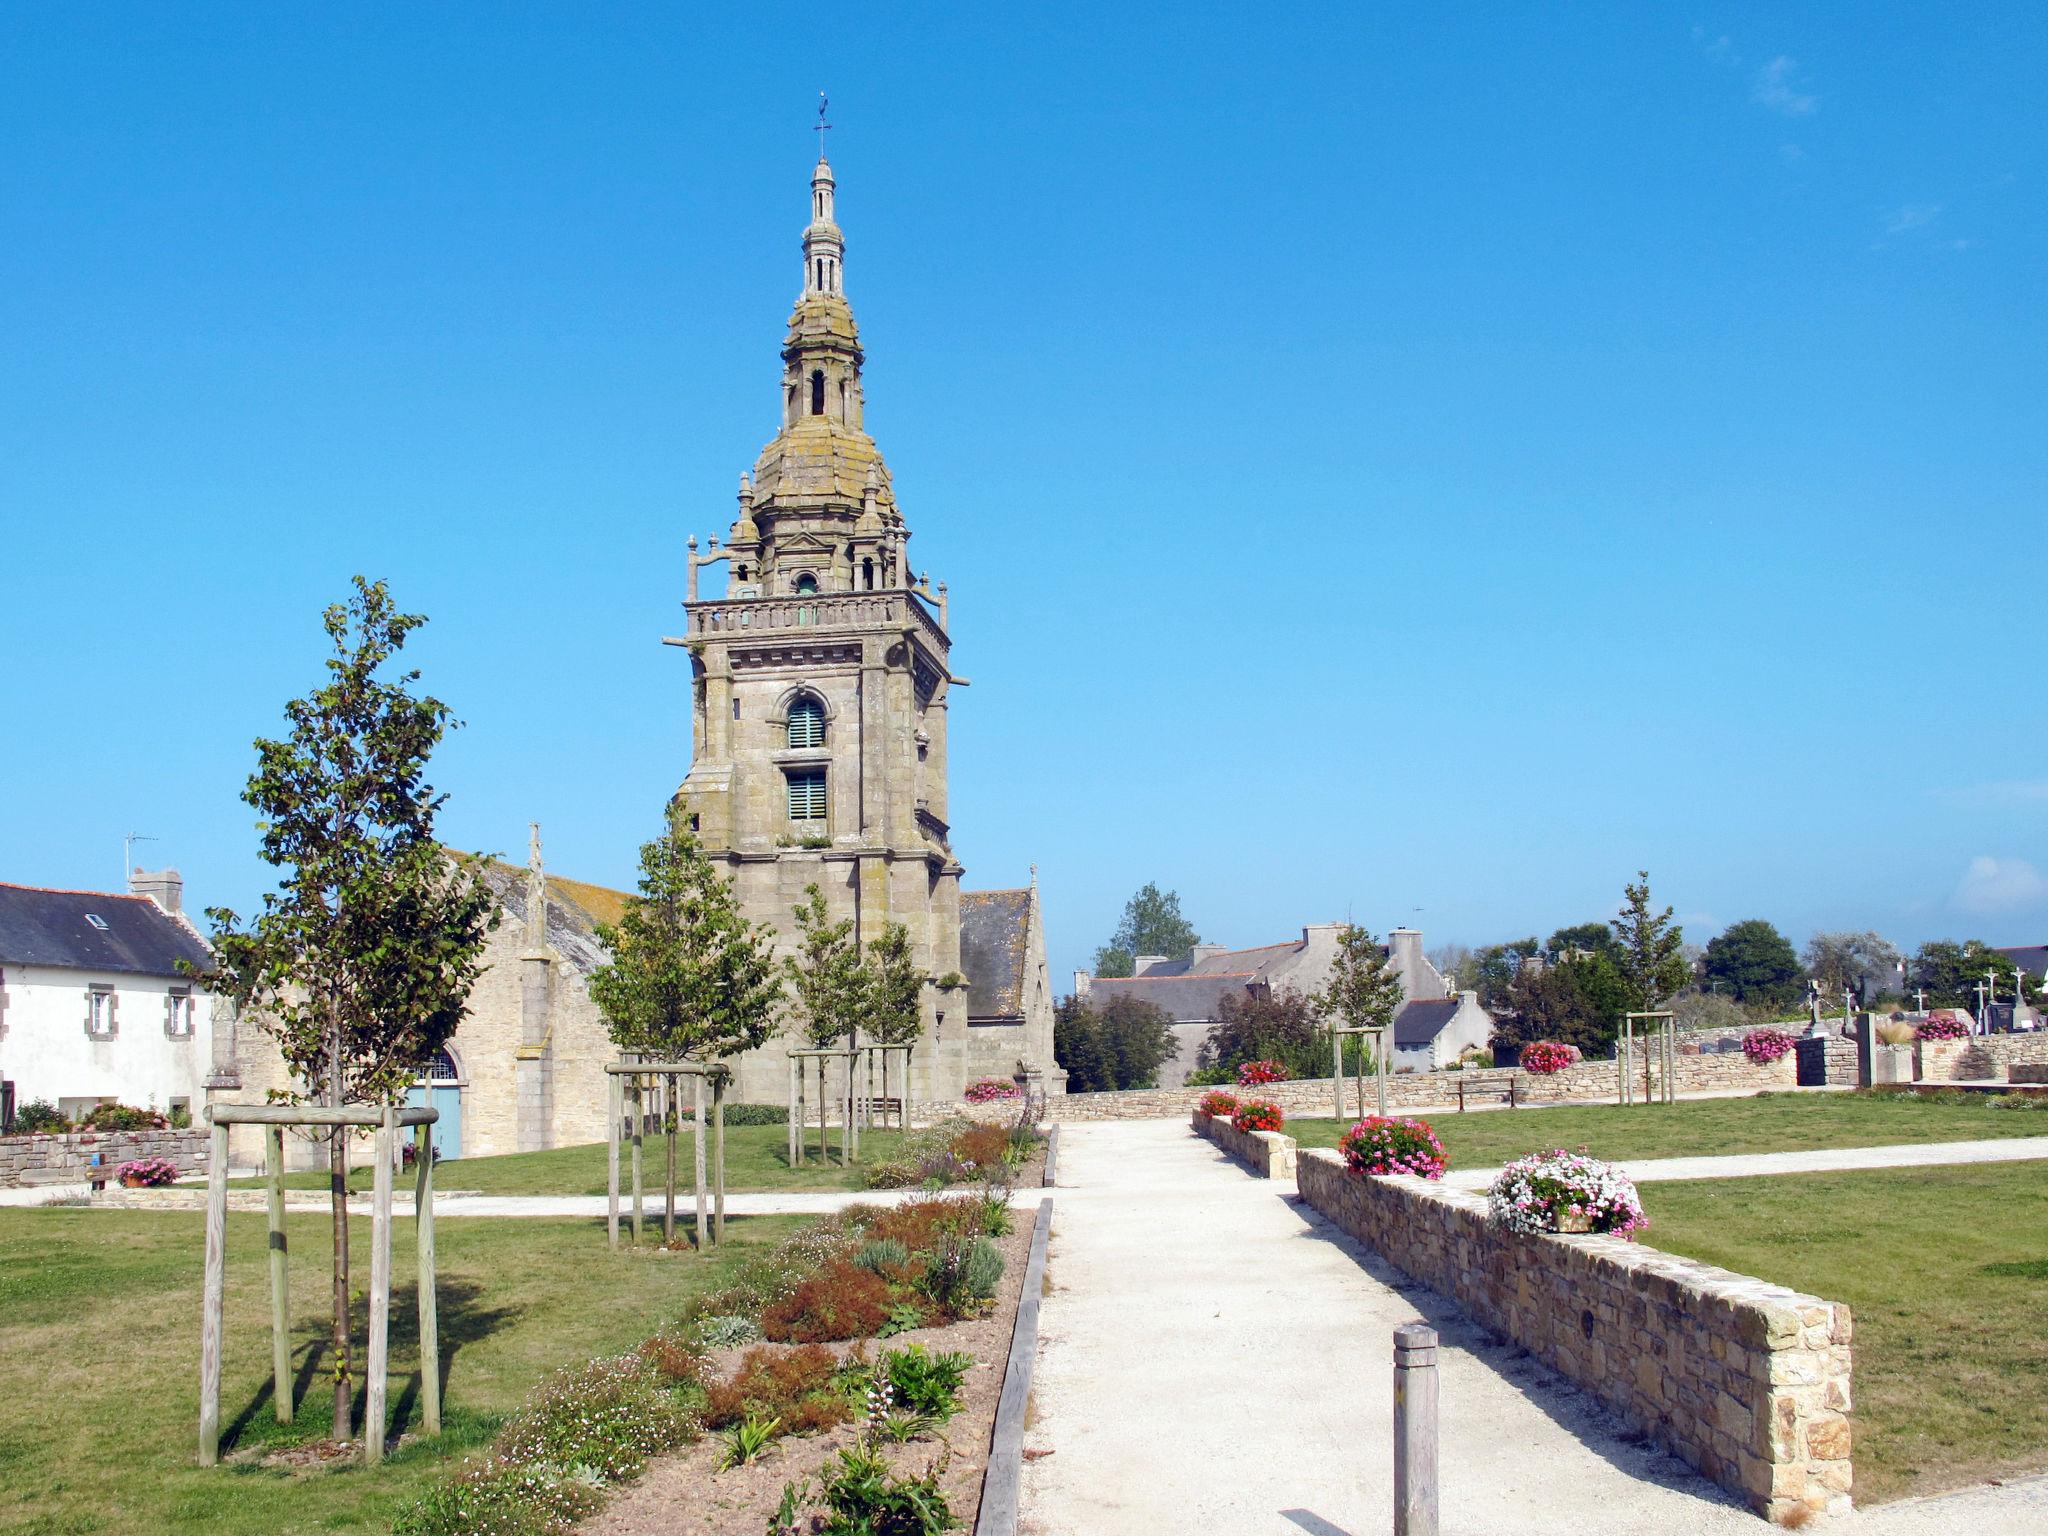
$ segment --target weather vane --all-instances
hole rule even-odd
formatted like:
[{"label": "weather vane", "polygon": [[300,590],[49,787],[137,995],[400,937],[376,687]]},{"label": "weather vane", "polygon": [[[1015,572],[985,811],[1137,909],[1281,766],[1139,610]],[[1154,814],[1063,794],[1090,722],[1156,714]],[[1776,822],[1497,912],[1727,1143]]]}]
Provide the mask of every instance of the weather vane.
[{"label": "weather vane", "polygon": [[819,136],[819,157],[822,162],[826,157],[826,133],[832,126],[827,119],[827,97],[825,92],[821,91],[818,112],[818,122],[815,129]]}]

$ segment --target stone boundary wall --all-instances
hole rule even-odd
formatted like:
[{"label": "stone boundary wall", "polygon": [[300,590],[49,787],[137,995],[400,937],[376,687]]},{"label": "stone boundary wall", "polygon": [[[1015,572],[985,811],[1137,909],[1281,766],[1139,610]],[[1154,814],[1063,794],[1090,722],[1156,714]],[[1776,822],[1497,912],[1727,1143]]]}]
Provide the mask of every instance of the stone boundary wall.
[{"label": "stone boundary wall", "polygon": [[1255,1175],[1265,1178],[1294,1178],[1296,1171],[1298,1145],[1294,1138],[1275,1132],[1246,1132],[1238,1130],[1229,1118],[1207,1116],[1198,1109],[1190,1115],[1193,1129],[1250,1169]]},{"label": "stone boundary wall", "polygon": [[1296,1174],[1303,1199],[1349,1235],[1614,1408],[1631,1428],[1653,1438],[1766,1517],[1790,1525],[1814,1513],[1847,1510],[1851,1486],[1851,1316],[1847,1307],[1614,1237],[1512,1234],[1489,1221],[1486,1198],[1413,1177],[1353,1176],[1335,1152],[1313,1148],[1300,1154]]},{"label": "stone boundary wall", "polygon": [[[160,1157],[175,1164],[181,1173],[203,1172],[207,1160],[209,1132],[202,1127],[181,1130],[98,1132],[0,1137],[0,1188],[83,1183],[97,1177],[112,1178],[112,1170],[122,1162]],[[102,1159],[97,1169],[90,1162],[95,1153]]]},{"label": "stone boundary wall", "polygon": [[2048,1063],[2048,1033],[1981,1035],[1957,1040],[1918,1041],[1916,1079],[1925,1082],[2004,1080],[2011,1065]]},{"label": "stone boundary wall", "polygon": [[[1584,1062],[1550,1075],[1532,1074],[1515,1069],[1397,1074],[1388,1078],[1388,1106],[1391,1113],[1456,1107],[1461,1080],[1470,1103],[1488,1106],[1506,1102],[1511,1080],[1517,1102],[1541,1104],[1572,1100],[1617,1101],[1619,1089],[1616,1061]],[[1047,1118],[1056,1121],[1175,1118],[1192,1115],[1208,1086],[1070,1094],[1048,1098]],[[1797,1087],[1796,1052],[1760,1066],[1738,1052],[1677,1056],[1675,1087],[1680,1095],[1722,1091],[1767,1091]],[[1309,1079],[1262,1085],[1251,1092],[1277,1103],[1288,1117],[1329,1116],[1335,1107],[1330,1079]],[[1352,1088],[1346,1087],[1346,1111],[1355,1111]]]}]

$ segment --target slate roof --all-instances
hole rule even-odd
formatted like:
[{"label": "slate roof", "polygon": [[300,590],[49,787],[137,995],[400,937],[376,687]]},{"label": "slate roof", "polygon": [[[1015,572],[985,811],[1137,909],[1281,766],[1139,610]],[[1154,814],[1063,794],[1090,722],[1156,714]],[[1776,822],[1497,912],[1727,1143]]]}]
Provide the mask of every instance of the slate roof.
[{"label": "slate roof", "polygon": [[2037,977],[2048,968],[2048,945],[2001,947],[1996,952],[2021,969]]},{"label": "slate roof", "polygon": [[[195,932],[144,896],[48,889],[0,883],[0,964],[32,965],[169,977],[178,977],[180,959],[203,971],[211,967],[211,954]],[[104,931],[88,920],[89,913],[106,923]]]},{"label": "slate roof", "polygon": [[1459,998],[1416,1000],[1408,1003],[1397,1013],[1393,1021],[1393,1035],[1396,1048],[1417,1048],[1429,1045],[1450,1022],[1462,1004]]},{"label": "slate roof", "polygon": [[969,1019],[1022,1017],[1031,898],[1030,889],[1005,890],[960,893],[960,951],[963,971],[967,979]]},{"label": "slate roof", "polygon": [[1126,978],[1095,978],[1090,984],[1089,999],[1099,1004],[1118,996],[1128,996],[1160,1006],[1175,1023],[1204,1022],[1219,1019],[1222,999],[1232,993],[1242,994],[1253,977],[1251,972],[1221,973],[1205,972],[1197,975],[1176,974]]},{"label": "slate roof", "polygon": [[[610,956],[595,935],[596,922],[616,923],[624,913],[628,893],[548,874],[547,943],[565,959],[587,974],[608,962]],[[523,867],[492,859],[482,866],[481,877],[498,899],[504,912],[501,936],[509,929],[515,937],[523,928],[526,916],[528,871]]]},{"label": "slate roof", "polygon": [[[1301,950],[1305,946],[1301,940],[1243,949],[1222,951],[1195,961],[1188,956],[1155,965],[1148,970],[1144,979],[1160,979],[1185,976],[1211,976],[1215,975],[1256,976],[1274,961]],[[1110,978],[1116,980],[1133,978]]]}]

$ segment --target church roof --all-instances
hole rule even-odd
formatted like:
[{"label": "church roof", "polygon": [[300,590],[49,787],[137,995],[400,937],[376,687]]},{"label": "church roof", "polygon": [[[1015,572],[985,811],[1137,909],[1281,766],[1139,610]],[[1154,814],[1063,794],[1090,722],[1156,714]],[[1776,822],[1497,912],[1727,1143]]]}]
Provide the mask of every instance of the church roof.
[{"label": "church roof", "polygon": [[0,884],[0,964],[28,965],[170,977],[179,977],[181,959],[202,972],[212,967],[212,955],[196,933],[145,896],[67,890]]},{"label": "church roof", "polygon": [[969,1019],[1021,1017],[1023,1010],[1032,891],[1021,889],[960,893],[960,949],[963,969],[968,981]]}]

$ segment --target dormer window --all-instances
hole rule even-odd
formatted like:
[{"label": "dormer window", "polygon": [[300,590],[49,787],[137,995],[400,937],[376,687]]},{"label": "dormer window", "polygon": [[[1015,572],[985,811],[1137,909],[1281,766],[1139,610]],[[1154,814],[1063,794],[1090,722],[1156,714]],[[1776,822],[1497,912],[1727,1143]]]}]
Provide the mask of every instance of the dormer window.
[{"label": "dormer window", "polygon": [[104,932],[109,931],[109,925],[103,917],[94,913],[86,913],[85,918],[86,922],[97,931]]},{"label": "dormer window", "polygon": [[787,746],[792,749],[814,749],[823,747],[825,739],[825,716],[821,703],[814,698],[806,697],[795,702],[790,708],[787,725]]}]

